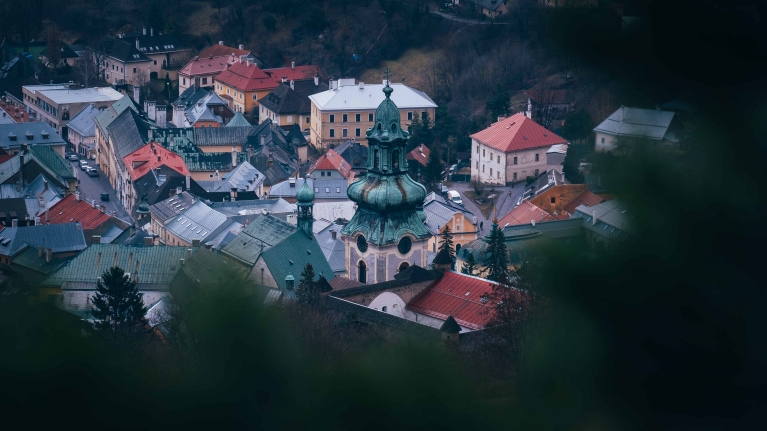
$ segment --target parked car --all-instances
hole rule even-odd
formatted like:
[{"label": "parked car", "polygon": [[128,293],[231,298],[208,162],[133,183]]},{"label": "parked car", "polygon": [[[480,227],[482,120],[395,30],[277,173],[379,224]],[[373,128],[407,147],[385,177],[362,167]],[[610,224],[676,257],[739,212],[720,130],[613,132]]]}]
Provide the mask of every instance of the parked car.
[{"label": "parked car", "polygon": [[103,201],[108,201],[110,200],[109,195],[110,194],[105,192],[100,194],[100,200]]},{"label": "parked car", "polygon": [[91,160],[96,160],[96,154],[92,154],[90,157]]},{"label": "parked car", "polygon": [[99,174],[98,169],[92,168],[88,168],[86,171],[86,173],[90,176],[94,177],[99,176]]},{"label": "parked car", "polygon": [[84,171],[87,171],[89,167],[89,165],[87,161],[85,160],[80,160],[79,165],[80,169]]},{"label": "parked car", "polygon": [[78,161],[79,159],[78,155],[73,153],[68,155],[68,160],[73,161]]},{"label": "parked car", "polygon": [[447,192],[448,198],[450,201],[456,204],[463,206],[462,201],[462,199],[459,193],[460,192],[458,192],[454,190],[451,190]]}]

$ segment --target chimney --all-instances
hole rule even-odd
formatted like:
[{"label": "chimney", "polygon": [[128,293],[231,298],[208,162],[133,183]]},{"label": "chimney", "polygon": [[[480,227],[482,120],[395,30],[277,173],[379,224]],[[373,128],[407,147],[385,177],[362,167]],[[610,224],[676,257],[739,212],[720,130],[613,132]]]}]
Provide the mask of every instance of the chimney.
[{"label": "chimney", "polygon": [[252,158],[254,155],[254,151],[253,147],[248,147],[247,149],[248,155],[248,159]]},{"label": "chimney", "polygon": [[[191,248],[187,248],[187,259],[189,259],[192,257],[193,249]],[[193,245],[195,241],[197,242],[197,246],[199,246],[199,240],[193,240]]]},{"label": "chimney", "polygon": [[18,227],[18,219],[14,218],[13,220],[12,218],[12,227]]},{"label": "chimney", "polygon": [[30,226],[31,222],[30,224],[30,219],[29,214],[26,214],[25,216],[26,226]]},{"label": "chimney", "polygon": [[233,202],[236,200],[237,196],[237,189],[235,188],[231,188],[230,191],[230,201]]},{"label": "chimney", "polygon": [[190,174],[187,174],[185,178],[185,186],[187,191],[191,188],[190,183],[191,179]]},{"label": "chimney", "polygon": [[265,144],[265,135],[261,135],[260,140],[261,146],[264,146]]},{"label": "chimney", "polygon": [[290,86],[291,90],[294,90],[294,80],[290,80]]},{"label": "chimney", "polygon": [[291,61],[291,69],[295,69],[295,61]]},{"label": "chimney", "polygon": [[335,230],[331,230],[331,235],[333,240],[336,240],[337,238],[337,232]]},{"label": "chimney", "polygon": [[39,246],[38,251],[38,258],[42,258],[45,248],[43,246]]},{"label": "chimney", "polygon": [[153,36],[153,27],[150,27],[150,36]]},{"label": "chimney", "polygon": [[137,104],[140,103],[140,87],[136,86],[134,86],[133,89],[133,98],[134,100]]},{"label": "chimney", "polygon": [[239,44],[239,50],[244,50],[244,46],[243,44]]},{"label": "chimney", "polygon": [[222,46],[224,45],[224,42],[223,41],[219,41],[218,44]]},{"label": "chimney", "polygon": [[46,202],[44,197],[39,195],[38,200],[39,207],[43,208],[46,207]]},{"label": "chimney", "polygon": [[46,262],[49,263],[52,261],[52,250],[51,248],[47,248],[46,251]]},{"label": "chimney", "polygon": [[233,146],[231,151],[232,157],[232,166],[233,168],[237,166],[237,152],[236,147]]},{"label": "chimney", "polygon": [[284,83],[286,82],[286,77],[281,77],[281,82]]},{"label": "chimney", "polygon": [[138,38],[136,38],[136,49],[138,50],[140,47],[140,43]]},{"label": "chimney", "polygon": [[220,174],[218,170],[216,170],[215,173],[215,180],[218,181],[220,180]]},{"label": "chimney", "polygon": [[184,258],[180,258],[180,266],[184,266],[185,262],[185,259]]},{"label": "chimney", "polygon": [[48,182],[47,179],[43,179],[44,189],[44,190],[48,190],[49,188]]},{"label": "chimney", "polygon": [[145,37],[146,33],[146,27],[143,27],[143,34]]},{"label": "chimney", "polygon": [[242,63],[246,61],[247,60],[245,60],[247,56],[245,55],[240,55],[239,58],[239,62]]},{"label": "chimney", "polygon": [[101,236],[99,235],[93,235],[92,238],[92,244],[100,244],[101,242]]},{"label": "chimney", "polygon": [[621,122],[624,121],[624,109],[625,109],[623,105],[621,105],[620,110],[620,120]]},{"label": "chimney", "polygon": [[535,227],[535,220],[533,219],[531,219],[531,223],[532,227]]},{"label": "chimney", "polygon": [[597,217],[595,209],[594,211],[592,211],[593,218],[592,223],[592,225],[596,225],[597,221]]},{"label": "chimney", "polygon": [[314,79],[314,85],[317,86],[319,85],[319,76],[315,74]]},{"label": "chimney", "polygon": [[153,246],[153,238],[151,237],[144,237],[144,246]]},{"label": "chimney", "polygon": [[247,66],[251,66],[253,64],[253,60],[251,58],[247,57],[246,58],[246,64]]},{"label": "chimney", "polygon": [[290,179],[289,177],[289,187],[294,188],[295,188],[296,182],[296,178],[291,177]]},{"label": "chimney", "polygon": [[36,216],[34,217],[35,225],[40,225],[41,223],[41,218],[38,216]]}]

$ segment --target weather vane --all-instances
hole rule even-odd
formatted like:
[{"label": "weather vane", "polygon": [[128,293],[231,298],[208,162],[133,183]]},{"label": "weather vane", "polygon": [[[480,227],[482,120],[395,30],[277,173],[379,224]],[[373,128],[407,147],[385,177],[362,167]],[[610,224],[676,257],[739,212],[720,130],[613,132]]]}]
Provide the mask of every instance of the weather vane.
[{"label": "weather vane", "polygon": [[390,71],[388,67],[387,67],[385,71],[385,76],[386,84],[388,85],[389,83]]}]

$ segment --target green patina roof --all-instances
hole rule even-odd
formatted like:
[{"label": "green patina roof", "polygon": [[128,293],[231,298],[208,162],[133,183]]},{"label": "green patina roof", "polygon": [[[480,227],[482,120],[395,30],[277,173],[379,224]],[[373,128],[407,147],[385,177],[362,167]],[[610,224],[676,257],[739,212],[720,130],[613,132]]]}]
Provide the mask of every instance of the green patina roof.
[{"label": "green patina roof", "polygon": [[298,278],[303,270],[304,266],[308,263],[312,264],[315,276],[319,277],[321,275],[332,278],[333,272],[326,259],[317,241],[310,239],[302,230],[298,230],[280,243],[262,253],[265,262],[278,284],[282,282],[289,274]]},{"label": "green patina roof", "polygon": [[308,186],[306,179],[304,179],[303,185],[296,193],[296,198],[300,206],[301,205],[312,204],[314,199],[315,195],[314,191]]},{"label": "green patina roof", "polygon": [[296,232],[297,227],[269,214],[257,214],[241,232],[221,250],[222,254],[229,256],[247,265],[253,266],[262,252],[280,243],[286,238]]},{"label": "green patina roof", "polygon": [[376,121],[373,128],[369,129],[366,134],[367,139],[375,139],[382,142],[401,140],[407,140],[410,134],[401,128],[400,121],[400,114],[398,108],[390,98],[393,89],[387,84],[383,89],[385,96],[384,100],[377,109],[375,117]]},{"label": "green patina roof", "polygon": [[54,272],[66,264],[70,259],[62,259],[54,257],[51,262],[47,262],[45,252],[43,252],[43,257],[38,257],[38,249],[35,247],[27,247],[21,252],[12,257],[12,266],[20,266],[47,275]]},{"label": "green patina roof", "polygon": [[30,153],[50,170],[55,176],[67,179],[75,178],[72,166],[50,146],[34,145],[29,148]]},{"label": "green patina roof", "polygon": [[227,127],[247,127],[252,125],[245,119],[245,118],[241,113],[237,112],[235,115],[226,126]]}]

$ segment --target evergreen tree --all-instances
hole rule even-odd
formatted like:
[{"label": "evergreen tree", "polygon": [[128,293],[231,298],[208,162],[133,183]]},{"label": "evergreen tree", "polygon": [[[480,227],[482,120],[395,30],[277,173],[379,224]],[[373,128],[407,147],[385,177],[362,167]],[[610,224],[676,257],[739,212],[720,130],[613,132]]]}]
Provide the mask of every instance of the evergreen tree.
[{"label": "evergreen tree", "polygon": [[129,332],[137,330],[148,309],[143,304],[143,294],[139,293],[135,281],[131,280],[122,268],[113,267],[103,273],[97,284],[97,290],[95,296],[90,300],[93,304],[92,314],[98,321],[96,327],[100,329],[124,332]]},{"label": "evergreen tree", "polygon": [[461,269],[461,273],[469,275],[476,275],[475,273],[476,261],[473,254],[469,253],[466,259],[466,262],[462,265]]},{"label": "evergreen tree", "polygon": [[303,305],[314,305],[319,304],[320,296],[315,278],[313,267],[310,263],[307,263],[301,274],[299,283],[296,289],[296,296],[299,303]]},{"label": "evergreen tree", "polygon": [[422,118],[418,115],[414,115],[413,119],[409,128],[410,138],[407,143],[406,151],[411,151],[422,144],[430,148],[433,146],[435,138],[433,127],[434,125],[427,112],[424,118]]},{"label": "evergreen tree", "polygon": [[442,178],[443,166],[438,145],[433,145],[430,151],[429,159],[425,168],[423,178],[427,188],[432,185],[440,182]]},{"label": "evergreen tree", "polygon": [[508,261],[507,250],[505,242],[505,238],[502,231],[498,226],[496,218],[494,219],[491,231],[489,235],[488,248],[489,258],[487,266],[488,274],[486,278],[492,281],[503,282],[508,276]]},{"label": "evergreen tree", "polygon": [[440,249],[446,249],[451,258],[455,258],[455,252],[453,240],[453,236],[451,233],[449,226],[445,226],[445,228],[442,233],[442,237],[440,241]]},{"label": "evergreen tree", "polygon": [[496,122],[499,116],[508,116],[511,110],[511,104],[509,92],[498,87],[497,86],[496,90],[486,103],[486,107],[491,116],[491,123]]}]

